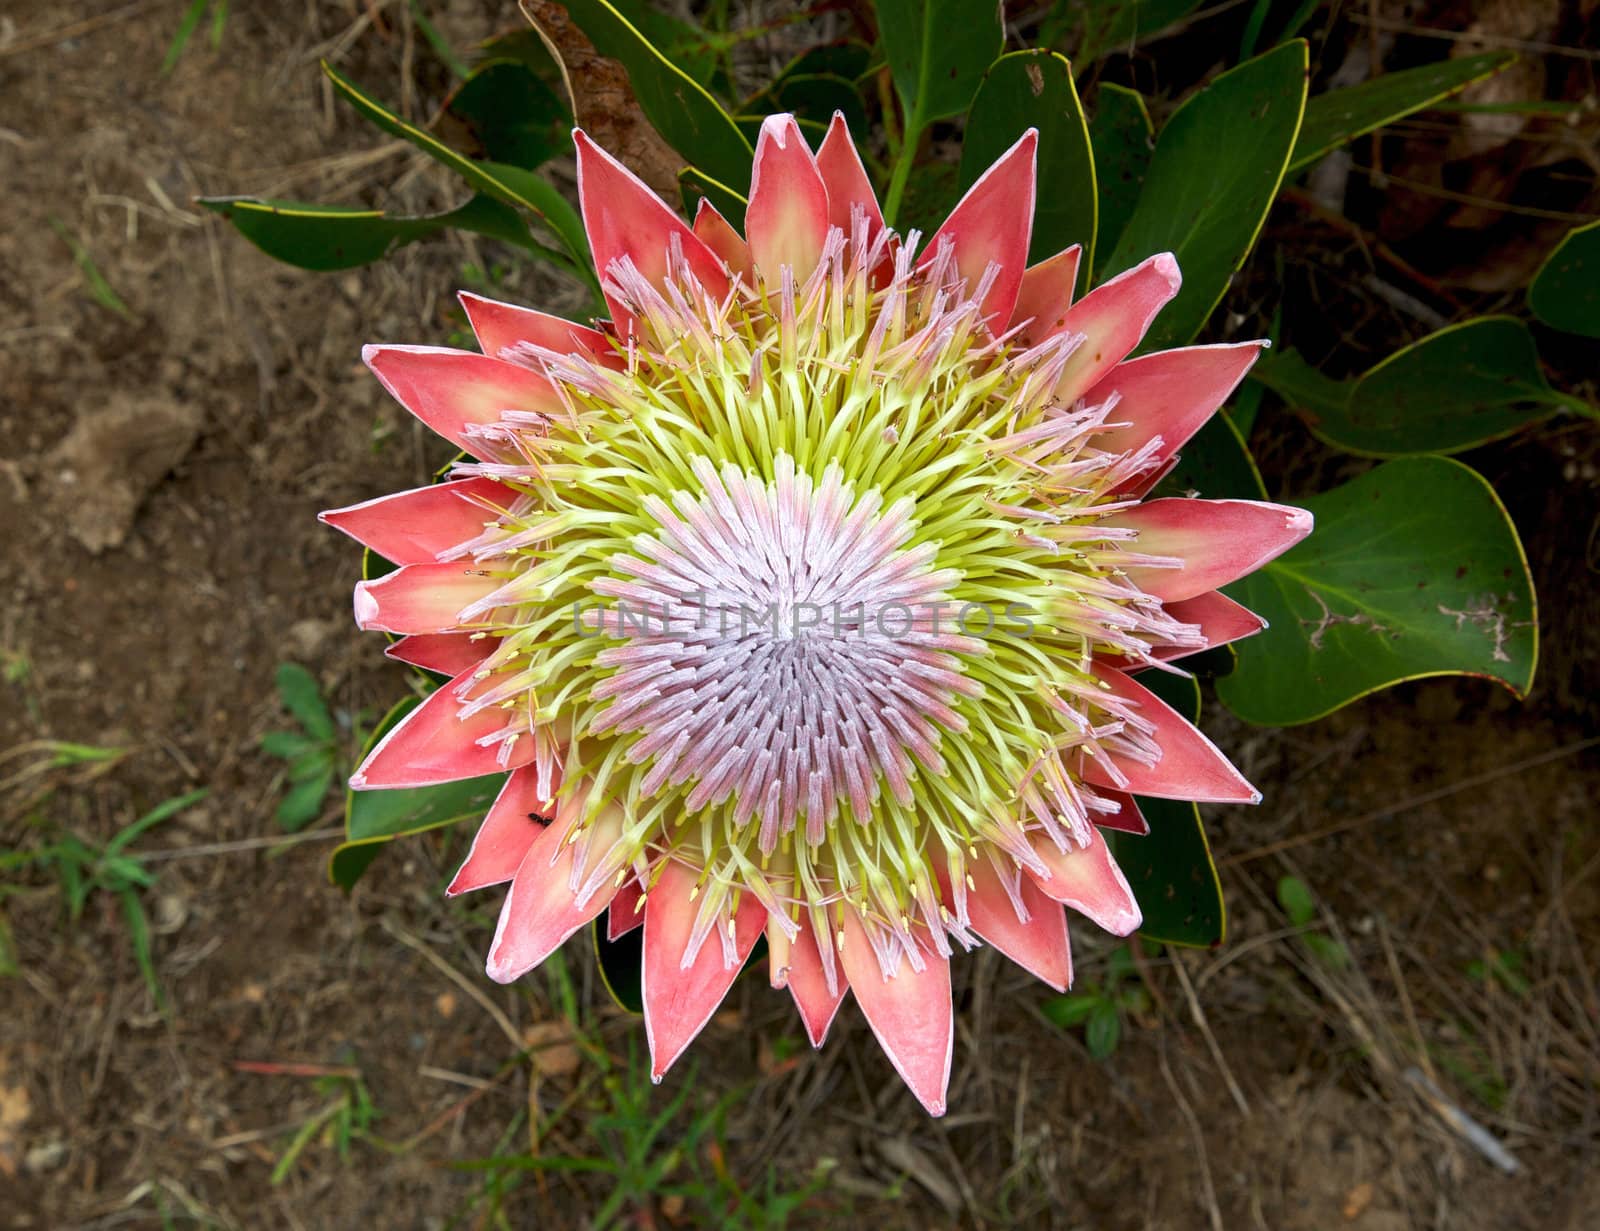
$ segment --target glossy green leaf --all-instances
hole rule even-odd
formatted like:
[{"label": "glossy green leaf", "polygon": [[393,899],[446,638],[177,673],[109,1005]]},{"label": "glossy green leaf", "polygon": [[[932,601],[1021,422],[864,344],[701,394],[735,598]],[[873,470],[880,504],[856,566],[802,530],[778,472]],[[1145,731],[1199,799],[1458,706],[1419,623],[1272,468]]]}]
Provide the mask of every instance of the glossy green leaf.
[{"label": "glossy green leaf", "polygon": [[532,171],[488,160],[475,160],[447,146],[435,136],[402,119],[354,85],[325,61],[322,68],[338,92],[362,115],[381,130],[407,141],[462,177],[475,191],[528,210],[540,218],[562,243],[576,271],[590,271],[591,265],[586,235],[577,211],[553,186]]},{"label": "glossy green leaf", "polygon": [[[383,845],[394,838],[407,836],[485,815],[504,782],[505,775],[495,774],[441,785],[408,789],[347,791],[345,815],[346,842],[337,849],[330,860],[330,878],[342,887],[349,888],[362,874]],[[362,754],[363,758],[396,724],[420,704],[416,697],[406,697],[392,707],[374,729]]]},{"label": "glossy green leaf", "polygon": [[1491,487],[1471,469],[1446,458],[1424,456],[1387,462],[1342,487],[1300,501],[1317,518],[1314,533],[1294,549],[1227,589],[1229,594],[1268,621],[1267,630],[1236,645],[1238,665],[1232,674],[1217,681],[1217,694],[1240,718],[1263,725],[1289,725],[1313,720],[1358,698],[1401,681],[1443,674],[1464,674],[1496,679],[1520,697],[1531,686],[1537,655],[1536,609],[1531,577],[1514,527]]},{"label": "glossy green leaf", "polygon": [[1175,253],[1184,279],[1181,291],[1156,319],[1144,341],[1147,351],[1187,343],[1200,330],[1248,255],[1280,185],[1299,129],[1306,91],[1307,45],[1296,39],[1221,75],[1179,107],[1160,132],[1138,204],[1105,268],[1114,273],[1165,250]]},{"label": "glossy green leaf", "polygon": [[201,198],[198,203],[230,222],[247,239],[274,259],[309,270],[328,271],[352,268],[383,259],[398,248],[446,228],[470,230],[525,247],[529,242],[528,230],[512,208],[481,194],[449,213],[419,218],[393,218],[377,210],[244,197]]},{"label": "glossy green leaf", "polygon": [[[853,81],[863,76],[871,66],[872,50],[866,44],[851,39],[817,45],[800,53],[781,70],[776,79],[779,83],[792,77],[822,74],[840,77]],[[864,140],[865,133],[856,133],[857,140]]]},{"label": "glossy green leaf", "polygon": [[1362,135],[1429,106],[1465,88],[1469,84],[1499,72],[1516,60],[1514,52],[1496,52],[1457,59],[1448,59],[1399,72],[1387,73],[1362,83],[1316,96],[1306,103],[1304,120],[1290,162],[1290,171],[1301,170],[1334,149]]},{"label": "glossy green leaf", "polygon": [[1043,1014],[1052,1024],[1065,1029],[1082,1024],[1104,999],[1098,992],[1079,992],[1055,996],[1042,1003],[1040,1007]]},{"label": "glossy green leaf", "polygon": [[1068,44],[1081,64],[1088,64],[1108,54],[1129,50],[1139,42],[1155,36],[1199,7],[1204,0],[1060,0],[1042,26],[1038,42],[1051,45]]},{"label": "glossy green leaf", "polygon": [[1538,318],[1554,328],[1589,337],[1600,337],[1600,220],[1571,230],[1541,268],[1529,289],[1529,306]]},{"label": "glossy green leaf", "polygon": [[694,167],[686,167],[678,173],[679,187],[687,217],[694,218],[701,197],[709,199],[712,205],[736,228],[742,232],[748,200],[745,196]]},{"label": "glossy green leaf", "polygon": [[1037,50],[1005,54],[990,67],[974,99],[967,120],[960,166],[960,184],[965,191],[1031,126],[1039,129],[1037,194],[1029,259],[1034,264],[1078,242],[1084,246],[1081,278],[1086,283],[1095,246],[1097,203],[1094,161],[1087,125],[1068,60],[1052,52]]},{"label": "glossy green leaf", "polygon": [[1197,807],[1194,803],[1141,797],[1136,800],[1152,831],[1145,836],[1103,831],[1144,915],[1140,936],[1166,943],[1190,947],[1212,947],[1221,943],[1226,933],[1226,913],[1218,877]]},{"label": "glossy green leaf", "polygon": [[1395,353],[1353,382],[1328,381],[1292,352],[1264,357],[1251,374],[1305,415],[1314,433],[1331,444],[1352,452],[1378,457],[1457,452],[1509,434],[1564,407],[1588,409],[1551,389],[1543,375],[1533,338],[1521,320],[1504,316],[1479,318],[1444,328]]},{"label": "glossy green leaf", "polygon": [[754,151],[731,117],[705,87],[656,46],[608,0],[566,0],[565,8],[601,54],[620,61],[629,73],[629,82],[647,119],[677,152],[719,180],[732,185],[748,185]]},{"label": "glossy green leaf", "polygon": [[559,152],[571,151],[571,114],[549,85],[526,65],[516,60],[498,60],[481,65],[447,99],[435,129],[454,146],[466,150],[470,155],[528,170],[536,169]]},{"label": "glossy green leaf", "polygon": [[881,40],[905,115],[905,132],[918,135],[930,122],[966,111],[987,69],[1004,47],[1000,7],[992,0],[878,0],[877,13]]},{"label": "glossy green leaf", "polygon": [[630,1014],[643,1014],[642,988],[643,928],[636,928],[614,941],[607,939],[607,916],[603,913],[590,926],[590,934],[603,984],[615,1003]]},{"label": "glossy green leaf", "polygon": [[1153,126],[1142,96],[1133,90],[1105,82],[1098,87],[1094,117],[1089,125],[1098,198],[1096,252],[1092,265],[1097,281],[1104,267],[1104,260],[1116,247],[1139,201],[1153,151]]},{"label": "glossy green leaf", "polygon": [[666,10],[659,0],[616,0],[613,6],[662,55],[696,82],[710,90],[718,77],[719,55],[710,32]]},{"label": "glossy green leaf", "polygon": [[834,74],[791,74],[774,82],[771,88],[749,100],[741,109],[741,122],[754,122],[758,132],[760,120],[769,114],[787,112],[794,114],[813,146],[819,144],[834,113],[841,112],[856,140],[864,140],[869,130],[866,109],[860,92],[852,80]]}]

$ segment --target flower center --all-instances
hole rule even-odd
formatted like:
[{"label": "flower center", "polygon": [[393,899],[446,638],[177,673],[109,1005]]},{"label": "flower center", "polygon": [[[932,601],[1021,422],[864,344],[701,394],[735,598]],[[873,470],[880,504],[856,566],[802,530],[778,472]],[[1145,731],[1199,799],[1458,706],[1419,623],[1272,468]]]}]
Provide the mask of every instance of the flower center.
[{"label": "flower center", "polygon": [[950,705],[956,696],[980,694],[955,652],[982,650],[982,642],[953,631],[959,619],[948,588],[960,578],[956,570],[935,568],[932,544],[909,545],[915,531],[907,498],[885,509],[876,490],[854,499],[837,465],[828,466],[817,485],[781,453],[771,484],[725,463],[720,473],[703,457],[692,462],[705,494],[645,501],[658,529],[609,562],[622,579],[597,580],[592,589],[612,601],[592,617],[592,626],[626,643],[597,654],[596,664],[617,668],[592,694],[611,702],[595,722],[594,733],[639,734],[625,754],[631,763],[652,762],[640,789],[646,794],[694,781],[683,803],[691,812],[735,798],[732,821],[739,828],[758,818],[763,855],[805,817],[807,841],[816,846],[843,809],[859,823],[868,823],[884,783],[902,805],[910,805],[917,765],[942,777],[941,732],[962,733],[968,724]]}]

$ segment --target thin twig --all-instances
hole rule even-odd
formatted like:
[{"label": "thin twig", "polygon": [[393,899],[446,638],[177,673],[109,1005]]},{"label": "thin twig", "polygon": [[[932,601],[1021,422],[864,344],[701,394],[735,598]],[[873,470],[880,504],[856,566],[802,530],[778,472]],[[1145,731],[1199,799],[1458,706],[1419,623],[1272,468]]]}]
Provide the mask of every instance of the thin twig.
[{"label": "thin twig", "polygon": [[137,15],[147,9],[154,7],[160,0],[136,0],[136,2],[114,11],[85,19],[30,36],[0,48],[0,58],[84,35],[106,26]]},{"label": "thin twig", "polygon": [[1248,1117],[1252,1114],[1248,1103],[1223,1054],[1197,997],[1181,954],[1175,954],[1172,965],[1181,984],[1189,1005],[1191,1016],[1206,1041],[1208,1048],[1222,1075],[1230,1095],[1243,1116]]},{"label": "thin twig", "polygon": [[503,1011],[490,1000],[476,984],[469,980],[436,953],[419,938],[407,932],[386,915],[380,920],[383,928],[403,944],[417,952],[485,1010],[499,1027],[515,1048],[520,1051],[526,1046],[523,1037]]},{"label": "thin twig", "polygon": [[1164,1040],[1157,1052],[1163,1076],[1190,1131],[1200,1169],[1204,1195],[1213,1231],[1225,1231],[1225,1225],[1217,1200],[1208,1160],[1204,1133],[1197,1117],[1178,1085],[1167,1059]]},{"label": "thin twig", "polygon": [[325,841],[345,837],[345,830],[340,827],[322,829],[295,834],[257,837],[229,842],[206,844],[140,853],[141,861],[156,862],[186,858],[244,852],[268,848],[287,847],[315,841]]}]

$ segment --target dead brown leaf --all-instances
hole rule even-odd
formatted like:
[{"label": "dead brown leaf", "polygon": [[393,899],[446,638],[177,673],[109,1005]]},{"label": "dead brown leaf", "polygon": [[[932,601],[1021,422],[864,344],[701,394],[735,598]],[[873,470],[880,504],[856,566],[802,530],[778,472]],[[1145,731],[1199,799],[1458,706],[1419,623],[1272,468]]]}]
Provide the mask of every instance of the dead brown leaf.
[{"label": "dead brown leaf", "polygon": [[664,199],[674,203],[678,194],[677,174],[686,162],[672,149],[647,120],[629,84],[626,69],[617,61],[600,55],[571,18],[564,5],[548,0],[522,0],[521,9],[562,67],[577,123],[596,143],[620,159]]}]

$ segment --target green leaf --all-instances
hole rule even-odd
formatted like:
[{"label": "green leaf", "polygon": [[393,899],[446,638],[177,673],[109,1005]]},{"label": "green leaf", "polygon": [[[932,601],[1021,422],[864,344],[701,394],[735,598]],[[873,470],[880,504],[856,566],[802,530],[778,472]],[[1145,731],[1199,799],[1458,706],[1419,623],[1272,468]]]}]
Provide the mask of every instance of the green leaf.
[{"label": "green leaf", "polygon": [[1097,199],[1094,160],[1087,126],[1068,60],[1052,51],[1032,50],[1004,55],[990,67],[972,103],[966,127],[960,167],[960,183],[964,191],[1032,125],[1039,130],[1037,199],[1029,258],[1034,264],[1078,242],[1084,247],[1080,279],[1086,284],[1092,266],[1096,231]]},{"label": "green leaf", "polygon": [[336,758],[335,749],[325,744],[314,746],[290,761],[287,767],[287,774],[290,781],[296,783],[318,776],[324,769],[334,765]]},{"label": "green leaf", "polygon": [[170,74],[177,64],[210,4],[212,0],[192,0],[186,10],[172,41],[168,47],[159,70],[159,75],[164,77]]},{"label": "green leaf", "polygon": [[1200,6],[1203,0],[1066,0],[1053,6],[1051,17],[1043,24],[1038,42],[1049,44],[1071,39],[1080,63],[1088,64],[1116,51],[1128,51],[1137,43],[1155,36]]},{"label": "green leaf", "polygon": [[275,677],[276,687],[283,705],[309,735],[319,740],[329,740],[335,737],[336,726],[321,696],[318,681],[302,666],[291,661],[279,665]]},{"label": "green leaf", "polygon": [[1350,964],[1350,955],[1344,945],[1325,935],[1314,933],[1301,937],[1301,941],[1316,959],[1326,965],[1335,969],[1346,969]]},{"label": "green leaf", "polygon": [[136,891],[130,888],[123,890],[119,894],[133,947],[135,958],[157,1010],[164,1015],[168,1012],[168,1005],[157,978],[154,965],[150,933],[147,920]]},{"label": "green leaf", "polygon": [[1226,936],[1226,913],[1218,875],[1195,803],[1138,797],[1137,804],[1152,829],[1146,836],[1102,830],[1143,914],[1140,936],[1174,945],[1208,948],[1220,945]]},{"label": "green leaf", "polygon": [[455,145],[466,149],[474,156],[528,170],[539,167],[557,153],[571,150],[571,115],[553,90],[526,65],[516,60],[496,60],[482,65],[449,96],[435,127]]},{"label": "green leaf", "polygon": [[1383,75],[1350,87],[1327,92],[1307,101],[1304,119],[1290,162],[1290,171],[1302,170],[1332,150],[1364,134],[1427,107],[1459,91],[1471,83],[1502,71],[1518,58],[1511,52],[1499,52],[1448,60]]},{"label": "green leaf", "polygon": [[1092,1057],[1097,1060],[1107,1059],[1114,1053],[1120,1040],[1121,1024],[1120,1014],[1115,1004],[1107,1000],[1100,1000],[1087,1018],[1085,1029],[1086,1045]]},{"label": "green leaf", "polygon": [[642,986],[643,929],[635,929],[614,941],[607,939],[607,921],[604,914],[591,923],[590,930],[598,967],[606,990],[619,1007],[631,1014],[643,1014]]},{"label": "green leaf", "polygon": [[1231,278],[1249,254],[1283,178],[1304,110],[1308,53],[1305,41],[1296,39],[1224,73],[1180,106],[1160,132],[1139,202],[1106,266],[1113,274],[1167,250],[1176,255],[1184,281],[1181,291],[1156,319],[1143,342],[1147,351],[1184,344],[1195,336],[1227,289]]},{"label": "green leaf", "polygon": [[492,161],[476,161],[443,144],[438,138],[399,117],[353,84],[325,61],[321,67],[339,93],[362,115],[381,130],[409,142],[463,178],[475,191],[530,211],[543,220],[564,245],[576,271],[589,269],[592,264],[582,223],[575,209],[555,188],[534,172]]},{"label": "green leaf", "polygon": [[1346,485],[1301,501],[1316,516],[1316,530],[1303,542],[1227,591],[1270,623],[1265,631],[1237,644],[1238,667],[1215,685],[1220,699],[1242,719],[1264,725],[1290,725],[1313,720],[1374,691],[1411,678],[1464,673],[1499,680],[1520,698],[1532,683],[1537,651],[1535,597],[1525,558],[1514,528],[1491,487],[1471,469],[1449,459],[1426,456],[1387,462]]},{"label": "green leaf", "polygon": [[1081,992],[1060,995],[1045,1001],[1040,1007],[1045,1017],[1058,1027],[1068,1029],[1083,1023],[1101,1004],[1105,1003],[1103,996],[1096,992]]},{"label": "green leaf", "polygon": [[288,760],[292,760],[322,747],[321,742],[313,739],[300,732],[282,730],[264,733],[260,742],[261,749],[268,755]]},{"label": "green leaf", "polygon": [[1153,127],[1143,97],[1135,91],[1110,83],[1103,83],[1097,88],[1095,116],[1089,125],[1098,198],[1096,259],[1092,264],[1096,281],[1104,267],[1104,258],[1111,255],[1137,206],[1153,152]]},{"label": "green leaf", "polygon": [[1600,220],[1571,230],[1540,269],[1529,290],[1529,306],[1538,318],[1554,328],[1589,337],[1600,337]]},{"label": "green leaf", "polygon": [[197,203],[228,220],[243,236],[274,259],[316,272],[351,268],[381,260],[400,247],[449,227],[473,231],[527,248],[531,242],[526,227],[512,208],[481,194],[451,212],[428,217],[394,218],[379,210],[245,197],[201,198]]},{"label": "green leaf", "polygon": [[[782,69],[775,80],[780,83],[794,77],[824,74],[855,81],[867,73],[872,61],[872,50],[864,43],[852,40],[844,40],[836,42],[818,45],[801,52]],[[751,110],[747,106],[740,110]]]},{"label": "green leaf", "polygon": [[1303,880],[1293,876],[1283,876],[1277,883],[1276,896],[1290,922],[1297,927],[1304,927],[1312,921],[1316,914],[1315,898]]},{"label": "green leaf", "polygon": [[852,133],[864,138],[869,130],[866,109],[859,91],[852,80],[832,73],[810,73],[785,76],[741,107],[741,119],[753,118],[758,123],[766,114],[784,112],[794,113],[802,128],[816,134],[812,139],[813,146],[824,132],[835,111],[842,112]]},{"label": "green leaf", "polygon": [[601,54],[620,61],[628,71],[629,82],[647,119],[678,153],[724,183],[741,186],[749,182],[754,151],[729,114],[703,86],[654,45],[607,0],[566,0],[565,8]]},{"label": "green leaf", "polygon": [[748,201],[745,196],[694,167],[686,167],[680,171],[678,176],[680,191],[687,216],[692,218],[697,210],[699,198],[704,197],[736,228],[742,230]]},{"label": "green leaf", "polygon": [[1002,51],[1004,38],[1000,7],[992,0],[878,0],[877,9],[880,37],[905,114],[905,132],[911,139],[931,122],[966,111],[977,90],[984,72]]},{"label": "green leaf", "polygon": [[204,799],[209,795],[209,789],[201,788],[165,800],[117,833],[105,846],[104,853],[107,857],[116,855],[126,848],[135,839],[156,825],[164,822],[183,810]]},{"label": "green leaf", "polygon": [[1575,402],[1553,391],[1545,380],[1531,333],[1519,319],[1502,316],[1478,318],[1444,328],[1393,354],[1354,382],[1327,381],[1291,352],[1264,358],[1252,375],[1306,415],[1315,435],[1340,448],[1367,456],[1390,457],[1412,454],[1457,452],[1502,437]]},{"label": "green leaf", "polygon": [[695,81],[709,90],[718,76],[718,49],[712,43],[713,35],[706,30],[663,10],[658,0],[617,0],[614,6],[622,17],[668,60]]},{"label": "green leaf", "polygon": [[[486,812],[505,779],[503,773],[433,786],[404,789],[350,791],[347,798],[346,837],[351,841],[390,837],[437,826]],[[368,744],[367,752],[420,703],[414,698],[405,698],[392,708],[376,728]]]},{"label": "green leaf", "polygon": [[328,763],[319,773],[295,783],[280,802],[275,812],[275,819],[286,832],[298,832],[320,815],[323,801],[334,781],[335,767]]}]

